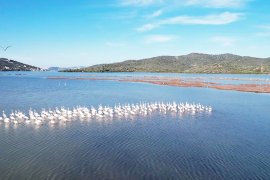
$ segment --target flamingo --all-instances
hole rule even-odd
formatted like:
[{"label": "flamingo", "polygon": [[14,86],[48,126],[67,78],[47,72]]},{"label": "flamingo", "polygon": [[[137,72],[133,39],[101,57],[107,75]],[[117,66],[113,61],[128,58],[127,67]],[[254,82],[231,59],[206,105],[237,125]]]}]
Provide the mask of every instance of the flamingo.
[{"label": "flamingo", "polygon": [[206,112],[212,112],[212,106],[204,106],[200,104],[191,103],[177,103],[176,102],[168,103],[161,102],[147,103],[141,102],[136,104],[119,104],[112,107],[99,105],[97,109],[92,106],[88,108],[84,106],[78,106],[70,110],[63,107],[60,108],[50,109],[47,112],[44,108],[39,112],[35,111],[30,108],[28,115],[26,115],[20,111],[11,112],[8,118],[4,111],[2,113],[2,117],[0,117],[0,121],[2,121],[8,124],[11,122],[15,125],[23,123],[28,124],[32,122],[37,125],[45,123],[48,124],[64,123],[68,121],[75,120],[75,117],[81,120],[85,118],[102,118],[106,120],[112,119],[114,116],[119,118],[124,117],[133,117],[137,115],[147,116],[153,114],[154,112],[158,112],[166,114],[171,113],[179,113],[180,117],[184,113],[189,113],[193,115],[197,113]]}]

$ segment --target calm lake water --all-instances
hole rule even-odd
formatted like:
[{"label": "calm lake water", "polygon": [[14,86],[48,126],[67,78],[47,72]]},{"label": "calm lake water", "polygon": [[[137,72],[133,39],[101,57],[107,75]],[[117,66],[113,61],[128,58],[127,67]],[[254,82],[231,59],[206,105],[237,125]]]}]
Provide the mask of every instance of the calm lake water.
[{"label": "calm lake water", "polygon": [[[161,101],[168,102],[193,102],[212,106],[214,111],[210,114],[202,114],[177,116],[173,115],[157,114],[150,116],[130,118],[115,118],[111,120],[105,120],[79,121],[51,126],[47,125],[37,127],[33,126],[20,125],[16,126],[0,123],[0,179],[131,179],[270,179],[270,95],[218,90],[202,88],[184,88],[154,85],[142,83],[128,83],[109,81],[66,80],[57,80],[47,79],[48,76],[66,76],[70,77],[85,76],[132,76],[132,73],[109,73],[103,74],[83,73],[33,72],[0,72],[0,109],[8,113],[15,109],[27,112],[30,108],[38,110],[63,106],[71,108],[79,105],[83,106],[114,105],[120,103],[132,103]],[[259,78],[269,80],[269,76],[265,75],[202,75],[135,73],[136,76],[158,76],[213,77]]]}]

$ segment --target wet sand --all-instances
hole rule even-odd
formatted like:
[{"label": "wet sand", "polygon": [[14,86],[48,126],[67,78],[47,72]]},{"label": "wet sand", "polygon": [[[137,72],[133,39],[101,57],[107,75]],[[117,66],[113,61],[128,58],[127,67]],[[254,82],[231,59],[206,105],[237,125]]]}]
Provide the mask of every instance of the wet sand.
[{"label": "wet sand", "polygon": [[[180,87],[191,87],[212,88],[222,90],[231,90],[245,92],[266,93],[270,93],[270,84],[263,84],[257,83],[259,84],[222,84],[220,83],[208,82],[203,79],[198,78],[194,78],[192,81],[191,78],[185,78],[187,79],[176,77],[164,77],[150,76],[138,77],[128,76],[124,76],[122,77],[70,77],[72,78],[66,77],[48,77],[48,79],[53,79],[74,80],[108,80],[113,81],[128,82],[132,82],[147,83],[159,85],[175,86]],[[239,80],[236,78],[234,78],[234,82]],[[256,81],[259,82],[266,81],[264,80],[260,81],[260,80]],[[242,79],[238,79],[240,80],[244,80]],[[218,77],[217,80],[219,79]]]}]

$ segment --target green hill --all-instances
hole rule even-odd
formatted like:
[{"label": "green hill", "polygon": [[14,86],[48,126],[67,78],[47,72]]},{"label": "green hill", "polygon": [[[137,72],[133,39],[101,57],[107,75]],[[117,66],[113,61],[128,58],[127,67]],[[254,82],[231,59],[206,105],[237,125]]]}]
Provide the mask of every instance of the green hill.
[{"label": "green hill", "polygon": [[161,72],[184,73],[270,73],[270,58],[257,58],[245,56],[240,56],[231,54],[211,55],[207,54],[191,53],[191,54],[179,56],[162,56],[139,60],[128,60],[123,62],[108,64],[104,64],[96,65],[85,68],[69,70],[66,70],[66,72]]},{"label": "green hill", "polygon": [[11,60],[4,58],[0,58],[0,71],[39,71],[43,69],[33,66],[18,62],[18,61]]}]

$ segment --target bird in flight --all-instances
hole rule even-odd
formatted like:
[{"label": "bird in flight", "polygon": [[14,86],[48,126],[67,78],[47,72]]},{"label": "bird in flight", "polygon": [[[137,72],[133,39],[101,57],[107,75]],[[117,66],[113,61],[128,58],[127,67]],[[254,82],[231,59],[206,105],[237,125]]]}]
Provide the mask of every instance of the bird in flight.
[{"label": "bird in flight", "polygon": [[5,47],[0,46],[3,50],[3,51],[7,51],[8,49],[12,47],[13,46],[9,46]]}]

